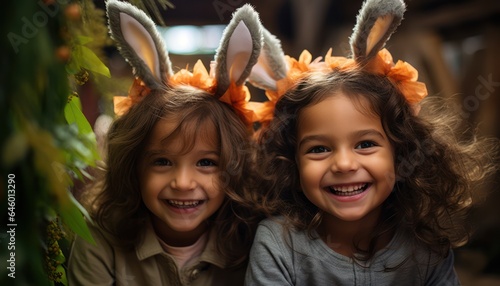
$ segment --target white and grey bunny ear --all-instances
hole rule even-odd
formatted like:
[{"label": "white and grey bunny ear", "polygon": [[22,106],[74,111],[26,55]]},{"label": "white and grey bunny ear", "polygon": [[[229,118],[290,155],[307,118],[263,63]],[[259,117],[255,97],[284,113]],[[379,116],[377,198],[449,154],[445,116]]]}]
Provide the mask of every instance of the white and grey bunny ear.
[{"label": "white and grey bunny ear", "polygon": [[168,78],[172,75],[171,64],[166,47],[156,28],[154,23],[143,11],[128,3],[115,0],[108,0],[106,4],[108,19],[108,23],[112,39],[114,39],[121,54],[130,64],[133,68],[134,75],[142,80],[149,88],[154,89],[162,88],[168,85]]},{"label": "white and grey bunny ear", "polygon": [[288,69],[284,53],[282,49],[280,41],[266,29],[263,27],[263,47],[257,63],[253,68],[249,78],[249,82],[256,87],[266,90],[277,90],[276,82],[286,76]]},{"label": "white and grey bunny ear", "polygon": [[402,0],[366,0],[363,5],[357,17],[357,22],[350,40],[353,57],[358,63],[363,63],[374,57],[384,46],[387,41],[402,21],[406,6]]},{"label": "white and grey bunny ear", "polygon": [[215,96],[219,97],[223,95],[233,81],[238,86],[243,85],[250,74],[252,68],[257,62],[262,46],[262,26],[258,14],[249,4],[245,4],[234,13],[231,21],[226,28],[223,34],[220,45],[215,55],[216,67],[215,74],[217,82],[217,90]]}]

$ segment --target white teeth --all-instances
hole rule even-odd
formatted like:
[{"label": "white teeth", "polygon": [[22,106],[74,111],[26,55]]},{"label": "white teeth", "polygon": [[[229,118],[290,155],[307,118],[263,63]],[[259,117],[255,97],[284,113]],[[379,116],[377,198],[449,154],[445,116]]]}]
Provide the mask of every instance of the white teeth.
[{"label": "white teeth", "polygon": [[194,207],[201,203],[200,202],[199,200],[193,201],[184,201],[172,200],[168,200],[168,203],[175,206],[184,207]]},{"label": "white teeth", "polygon": [[332,187],[330,188],[337,192],[349,192],[358,191],[362,189],[367,185],[365,184],[360,184],[356,185],[353,185],[337,187]]}]

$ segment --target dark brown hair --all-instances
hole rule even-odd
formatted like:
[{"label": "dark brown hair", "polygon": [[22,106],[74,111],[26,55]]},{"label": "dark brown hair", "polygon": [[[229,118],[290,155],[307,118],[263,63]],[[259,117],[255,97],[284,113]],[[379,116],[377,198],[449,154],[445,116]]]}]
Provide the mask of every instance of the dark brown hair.
[{"label": "dark brown hair", "polygon": [[[496,170],[495,160],[497,152],[497,143],[489,139],[480,139],[473,135],[469,138],[459,138],[456,132],[460,119],[435,98],[429,97],[422,102],[422,110],[418,117],[399,91],[387,78],[371,74],[360,70],[340,71],[335,70],[330,73],[312,72],[298,83],[295,89],[288,92],[277,102],[274,117],[259,139],[260,146],[258,158],[263,178],[260,189],[267,190],[263,202],[270,213],[284,215],[288,226],[300,230],[307,230],[310,236],[320,223],[322,212],[300,192],[299,173],[295,160],[297,123],[301,109],[320,102],[327,97],[340,93],[349,97],[361,112],[367,112],[378,116],[395,152],[396,185],[392,193],[383,205],[382,217],[371,239],[369,249],[358,249],[362,260],[369,260],[375,254],[375,242],[380,235],[387,231],[404,228],[416,239],[418,244],[423,244],[442,257],[446,256],[450,248],[460,246],[468,240],[469,234],[465,219],[476,191],[480,188],[486,177]],[[362,99],[368,102],[369,106],[362,105]]]},{"label": "dark brown hair", "polygon": [[149,213],[141,198],[137,169],[152,129],[161,118],[175,118],[178,125],[171,137],[181,136],[187,151],[194,146],[194,140],[203,140],[208,138],[198,138],[199,129],[211,124],[217,130],[213,137],[217,141],[219,148],[220,187],[225,191],[226,198],[219,210],[210,218],[212,227],[216,230],[218,239],[216,244],[219,251],[231,264],[241,263],[246,257],[252,242],[256,225],[261,218],[251,203],[254,194],[251,190],[255,179],[253,147],[249,130],[234,110],[228,105],[220,101],[209,94],[191,87],[179,87],[162,91],[154,91],[114,122],[109,131],[107,141],[107,163],[101,189],[89,205],[92,217],[100,227],[112,235],[121,246],[130,247],[140,238],[141,231],[146,226],[144,222],[148,219]]}]

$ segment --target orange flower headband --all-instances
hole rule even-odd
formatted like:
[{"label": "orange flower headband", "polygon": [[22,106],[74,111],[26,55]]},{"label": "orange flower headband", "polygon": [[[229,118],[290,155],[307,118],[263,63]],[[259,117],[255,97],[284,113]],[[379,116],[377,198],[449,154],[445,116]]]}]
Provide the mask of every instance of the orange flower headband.
[{"label": "orange flower headband", "polygon": [[215,55],[215,60],[210,64],[210,74],[199,59],[191,72],[186,68],[174,73],[163,38],[159,33],[154,22],[141,10],[129,3],[116,0],[108,0],[106,4],[111,36],[116,41],[118,49],[132,67],[136,79],[130,89],[127,97],[114,97],[115,114],[121,115],[128,111],[131,107],[139,102],[153,90],[162,90],[166,88],[184,85],[192,86],[211,94],[222,101],[232,106],[249,127],[254,122],[260,119],[253,109],[259,109],[260,103],[250,103],[250,93],[245,83],[258,59],[262,45],[262,33],[260,20],[256,11],[248,3],[235,11],[230,22],[224,31],[218,48]]},{"label": "orange flower headband", "polygon": [[273,116],[275,106],[277,102],[286,92],[294,87],[300,79],[304,77],[309,71],[321,71],[328,72],[335,70],[346,71],[361,68],[374,74],[386,76],[390,80],[406,99],[409,103],[413,105],[417,104],[428,95],[426,85],[417,81],[418,77],[418,71],[408,63],[400,60],[395,65],[392,56],[387,49],[382,49],[378,53],[366,66],[362,67],[353,59],[344,57],[336,57],[331,55],[333,49],[329,49],[323,62],[320,56],[312,61],[312,56],[306,49],[302,52],[298,60],[288,56],[284,56],[289,68],[286,77],[276,81],[276,90],[266,89],[266,95],[269,100],[263,104],[256,112],[264,123],[271,120]]},{"label": "orange flower headband", "polygon": [[[198,88],[211,94],[215,94],[217,83],[213,73],[213,66],[212,64],[210,74],[200,59],[194,65],[192,73],[186,68],[180,70],[169,78],[169,83],[173,86],[189,85]],[[260,103],[250,102],[250,93],[246,85],[242,85],[238,86],[234,84],[230,84],[228,90],[218,99],[234,107],[236,111],[240,114],[247,124],[262,120],[253,110],[259,109]],[[139,102],[152,91],[140,79],[136,78],[133,83],[130,89],[127,97],[119,96],[114,96],[113,101],[115,114],[119,116],[127,112],[131,107]]]},{"label": "orange flower headband", "polygon": [[299,81],[303,77],[311,71],[321,71],[327,73],[336,70],[342,71],[357,70],[362,70],[370,73],[387,77],[405,98],[418,115],[419,103],[427,94],[426,84],[418,81],[418,71],[408,63],[401,61],[394,63],[391,54],[383,47],[399,25],[406,9],[405,3],[401,0],[365,0],[358,14],[356,23],[349,41],[352,55],[350,58],[332,56],[332,48],[328,51],[323,62],[321,57],[314,59],[306,49],[302,52],[298,60],[282,54],[280,41],[266,30],[264,32],[264,61],[259,61],[260,67],[252,71],[251,82],[255,86],[265,90],[269,101],[265,102],[256,113],[267,123],[272,119],[276,102],[289,90],[293,88]]},{"label": "orange flower headband", "polygon": [[[381,49],[373,59],[371,59],[367,66],[361,68],[374,74],[386,76],[399,90],[410,104],[417,104],[428,95],[426,85],[423,83],[417,81],[418,77],[418,71],[413,66],[406,62],[399,60],[394,64],[392,56],[387,49]],[[333,69],[345,70],[345,69],[354,67],[356,64],[353,59],[349,59],[341,57],[332,57],[330,48],[325,58],[325,62]]]}]

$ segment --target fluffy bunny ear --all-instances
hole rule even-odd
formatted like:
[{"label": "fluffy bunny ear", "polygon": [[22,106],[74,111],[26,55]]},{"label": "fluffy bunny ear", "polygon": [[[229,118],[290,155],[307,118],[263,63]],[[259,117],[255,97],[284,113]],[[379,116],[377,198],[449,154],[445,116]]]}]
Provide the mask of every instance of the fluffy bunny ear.
[{"label": "fluffy bunny ear", "polygon": [[217,87],[216,96],[221,97],[226,91],[232,82],[238,86],[243,85],[250,74],[252,68],[258,60],[262,44],[262,26],[258,14],[249,4],[245,4],[234,13],[231,21],[226,28],[223,34],[220,45],[215,57],[216,65],[215,75],[217,80]]},{"label": "fluffy bunny ear", "polygon": [[128,61],[133,68],[134,75],[142,80],[149,88],[154,89],[164,88],[168,83],[168,79],[172,74],[171,65],[165,45],[156,28],[154,23],[143,11],[128,3],[115,0],[107,0],[106,5],[109,22],[108,21],[111,36],[116,42],[121,55]]},{"label": "fluffy bunny ear", "polygon": [[266,90],[277,90],[276,82],[286,76],[288,69],[284,53],[279,40],[267,30],[264,28],[262,29],[263,35],[263,47],[257,63],[253,68],[249,77],[249,81],[256,87]]},{"label": "fluffy bunny ear", "polygon": [[357,17],[357,22],[350,40],[353,57],[358,63],[363,63],[369,60],[379,52],[384,46],[387,41],[394,32],[401,22],[406,8],[405,3],[401,0],[366,0],[363,5]]}]

